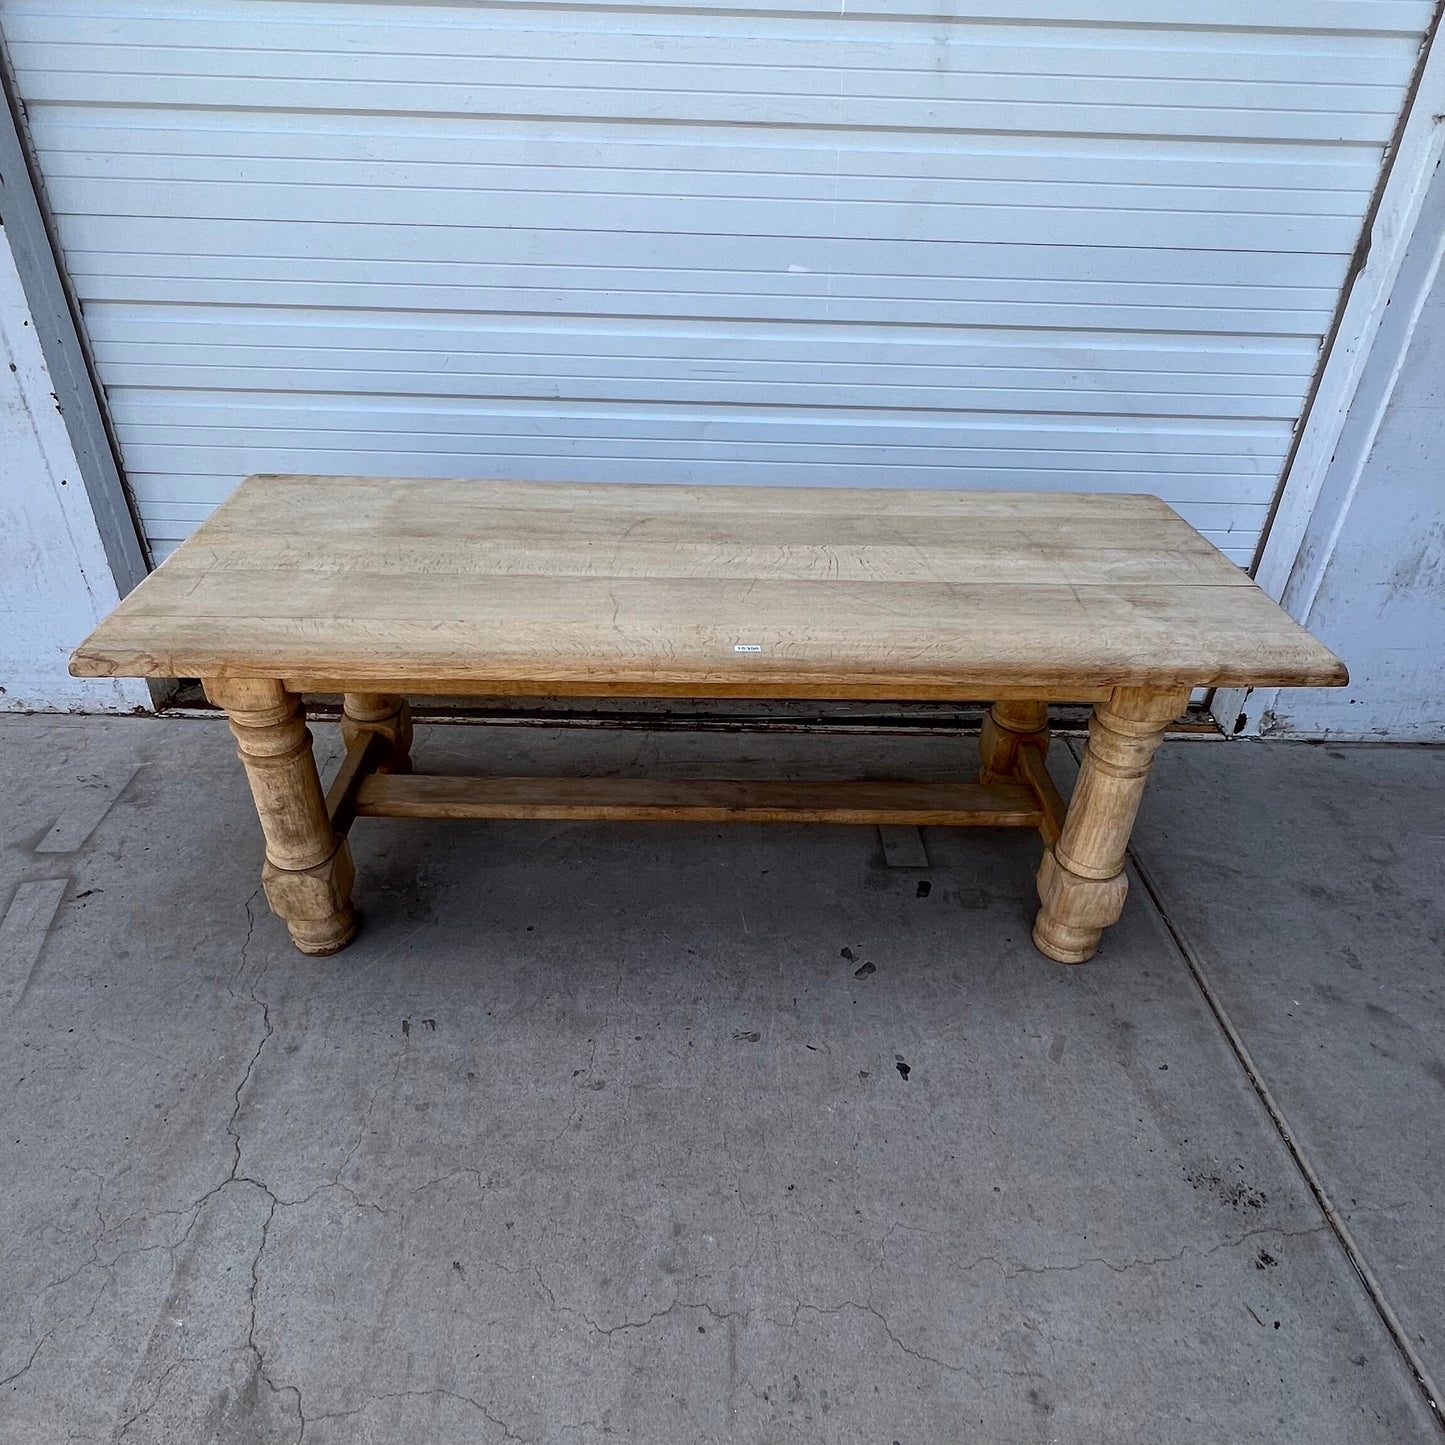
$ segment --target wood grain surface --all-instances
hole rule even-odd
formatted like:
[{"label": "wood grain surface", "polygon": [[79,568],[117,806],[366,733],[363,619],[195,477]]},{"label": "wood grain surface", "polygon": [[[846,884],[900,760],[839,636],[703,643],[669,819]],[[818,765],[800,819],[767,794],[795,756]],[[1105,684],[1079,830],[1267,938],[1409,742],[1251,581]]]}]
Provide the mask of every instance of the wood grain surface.
[{"label": "wood grain surface", "polygon": [[343,680],[354,691],[536,692],[779,697],[1095,697],[1112,686],[1333,685],[1346,681],[1345,667],[1162,501],[1143,495],[491,482],[340,477],[253,476],[74,652],[75,675]]},{"label": "wood grain surface", "polygon": [[365,778],[356,793],[354,815],[418,818],[529,819],[584,821],[626,821],[749,822],[1037,827],[1043,817],[1034,793],[1026,786],[873,781],[676,780],[641,778],[466,777],[415,775],[376,775]]}]

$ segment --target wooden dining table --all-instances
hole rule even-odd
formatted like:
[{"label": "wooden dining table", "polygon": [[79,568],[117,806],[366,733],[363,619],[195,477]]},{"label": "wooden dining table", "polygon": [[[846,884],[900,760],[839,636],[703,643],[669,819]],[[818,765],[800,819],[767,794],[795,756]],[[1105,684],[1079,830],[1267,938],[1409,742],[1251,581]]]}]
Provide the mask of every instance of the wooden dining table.
[{"label": "wooden dining table", "polygon": [[[1125,905],[1125,851],[1154,752],[1196,687],[1344,685],[1345,665],[1160,499],[1139,494],[612,484],[253,475],[74,650],[75,676],[195,677],[230,720],[265,838],[265,894],[303,954],[335,953],[356,933],[349,828],[362,817],[1008,826],[1038,829],[1044,841],[1034,942],[1052,960],[1084,962]],[[977,777],[948,782],[697,780],[451,776],[413,770],[408,699],[409,695],[986,701]],[[1067,805],[1047,766],[1050,702],[1093,703],[1088,743]],[[301,695],[342,694],[345,758],[327,788],[319,775]]]}]

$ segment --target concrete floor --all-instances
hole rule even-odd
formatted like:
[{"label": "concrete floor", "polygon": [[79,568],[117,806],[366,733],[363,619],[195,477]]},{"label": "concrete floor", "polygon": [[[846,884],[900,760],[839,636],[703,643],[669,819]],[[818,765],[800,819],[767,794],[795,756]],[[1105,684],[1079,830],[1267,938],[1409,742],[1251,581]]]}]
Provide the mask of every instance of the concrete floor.
[{"label": "concrete floor", "polygon": [[[335,959],[302,960],[256,890],[260,842],[226,729],[213,721],[0,718],[0,999],[5,1112],[0,1147],[0,1441],[257,1442],[807,1442],[1362,1445],[1439,1440],[1438,1420],[1309,1184],[1310,1170],[1426,1372],[1445,1375],[1445,1233],[1440,1228],[1445,1059],[1440,1028],[1445,752],[1180,742],[1165,747],[1137,837],[1140,884],[1096,962],[1077,970],[1046,963],[1027,941],[1037,839],[1018,833],[926,833],[927,870],[888,868],[875,830],[360,822],[354,832],[364,933]],[[451,727],[418,729],[418,764],[438,769],[747,772],[799,769],[943,776],[973,768],[969,741],[616,734]]]}]

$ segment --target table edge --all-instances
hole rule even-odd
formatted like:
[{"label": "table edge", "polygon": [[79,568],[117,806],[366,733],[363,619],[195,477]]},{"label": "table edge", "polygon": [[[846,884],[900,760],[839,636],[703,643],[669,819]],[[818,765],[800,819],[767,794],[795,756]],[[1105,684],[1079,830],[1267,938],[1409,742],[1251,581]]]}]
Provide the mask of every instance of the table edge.
[{"label": "table edge", "polygon": [[828,668],[755,671],[749,675],[681,672],[665,677],[630,668],[607,673],[560,669],[521,674],[426,667],[404,672],[338,663],[324,667],[279,659],[273,667],[241,666],[202,658],[140,656],[123,652],[87,653],[83,644],[71,655],[69,671],[73,677],[244,678],[283,681],[290,690],[311,692],[370,691],[434,695],[508,695],[678,697],[744,697],[811,700],[905,700],[1039,698],[1098,700],[1120,686],[1166,689],[1182,687],[1336,687],[1348,685],[1349,673],[1343,662],[1331,654],[1332,663],[1270,669],[1154,670],[1147,668],[1030,674],[1026,671],[969,670],[898,673]]}]

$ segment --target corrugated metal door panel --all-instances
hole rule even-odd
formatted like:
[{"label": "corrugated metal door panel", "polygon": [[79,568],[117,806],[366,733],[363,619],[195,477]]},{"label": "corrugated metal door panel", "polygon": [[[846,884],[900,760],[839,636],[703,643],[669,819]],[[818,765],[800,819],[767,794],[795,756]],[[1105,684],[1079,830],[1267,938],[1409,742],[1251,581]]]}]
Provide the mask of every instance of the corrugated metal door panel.
[{"label": "corrugated metal door panel", "polygon": [[1163,495],[1239,562],[1247,561],[1263,524],[1431,13],[1425,0],[1235,0],[1200,10],[1179,0],[1007,0],[1006,5],[735,0],[478,5],[247,0],[0,0],[3,23],[53,211],[146,528],[159,555],[187,534],[246,472],[264,470],[742,482],[1147,490]]}]

